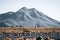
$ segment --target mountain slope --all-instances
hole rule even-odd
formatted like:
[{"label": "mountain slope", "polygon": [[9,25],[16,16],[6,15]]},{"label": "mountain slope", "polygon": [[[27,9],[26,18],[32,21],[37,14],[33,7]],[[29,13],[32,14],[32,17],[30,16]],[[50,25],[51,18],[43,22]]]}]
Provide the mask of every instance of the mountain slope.
[{"label": "mountain slope", "polygon": [[2,27],[7,26],[11,26],[16,27],[17,26],[30,27],[49,27],[47,26],[52,27],[59,27],[60,26],[60,22],[57,21],[45,15],[41,12],[37,11],[35,8],[29,9],[25,7],[22,8],[15,12],[8,12],[4,14],[0,14],[0,26]]}]

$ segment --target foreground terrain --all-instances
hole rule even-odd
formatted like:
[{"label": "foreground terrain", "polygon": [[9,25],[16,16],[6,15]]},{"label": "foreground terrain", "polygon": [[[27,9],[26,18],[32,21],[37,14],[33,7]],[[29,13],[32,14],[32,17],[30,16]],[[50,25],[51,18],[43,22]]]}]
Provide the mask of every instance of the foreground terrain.
[{"label": "foreground terrain", "polygon": [[60,28],[44,28],[40,27],[36,28],[28,28],[16,27],[0,27],[0,40],[60,40]]}]

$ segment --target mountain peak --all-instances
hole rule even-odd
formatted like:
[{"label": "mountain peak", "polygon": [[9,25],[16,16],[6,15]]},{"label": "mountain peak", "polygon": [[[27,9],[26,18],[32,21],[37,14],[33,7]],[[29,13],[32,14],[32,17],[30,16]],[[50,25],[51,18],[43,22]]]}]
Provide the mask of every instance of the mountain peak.
[{"label": "mountain peak", "polygon": [[[7,12],[10,13],[10,14],[4,14],[4,15],[0,15],[0,27],[2,23],[2,25],[7,25],[7,26],[10,26],[11,25],[11,26],[16,26],[16,25],[19,26],[21,25],[25,27],[29,27],[30,26],[30,27],[35,27],[36,26],[36,27],[42,27],[43,26],[43,27],[49,27],[49,26],[52,27],[53,26],[53,27],[56,27],[56,26],[59,27],[60,26],[60,22],[57,21],[48,17],[48,16],[44,15],[42,12],[40,12],[34,8],[30,8],[29,10],[28,8],[25,7],[23,7],[17,11],[18,11],[14,12],[14,14],[11,13],[11,12]],[[2,20],[4,20],[2,21]],[[10,15],[11,14],[11,15]],[[3,27],[3,26],[2,27]]]},{"label": "mountain peak", "polygon": [[30,10],[37,10],[35,8],[31,8]]},{"label": "mountain peak", "polygon": [[25,7],[23,7],[17,11],[21,12],[19,11],[25,11],[29,9]]},{"label": "mountain peak", "polygon": [[21,9],[26,9],[26,7],[22,7]]},{"label": "mountain peak", "polygon": [[25,7],[20,8],[23,10],[27,10],[27,8]]},{"label": "mountain peak", "polygon": [[31,11],[36,11],[36,9],[34,8],[30,8],[22,7],[22,8],[17,11],[18,12],[22,12],[20,11],[24,12]]},{"label": "mountain peak", "polygon": [[[20,8],[23,9],[29,9],[25,7],[24,7]],[[34,8],[30,8],[32,10],[37,10]]]}]

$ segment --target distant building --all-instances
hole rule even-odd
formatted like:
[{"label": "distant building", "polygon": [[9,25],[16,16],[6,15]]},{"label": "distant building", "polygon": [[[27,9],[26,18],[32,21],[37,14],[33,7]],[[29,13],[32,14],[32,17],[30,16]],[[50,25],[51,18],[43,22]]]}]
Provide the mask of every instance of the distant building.
[{"label": "distant building", "polygon": [[10,38],[6,38],[3,40],[13,40]]},{"label": "distant building", "polygon": [[[45,28],[44,29],[39,29],[39,28],[30,28],[31,29],[19,28],[19,27],[18,28],[0,28],[0,40],[60,40],[60,31],[59,31],[60,29],[59,30],[56,29],[57,30],[57,32],[54,31],[53,33],[53,29],[50,30],[50,29],[45,29]],[[50,33],[49,31],[51,31]],[[59,32],[58,31],[59,31]],[[57,32],[58,32],[58,33]]]}]

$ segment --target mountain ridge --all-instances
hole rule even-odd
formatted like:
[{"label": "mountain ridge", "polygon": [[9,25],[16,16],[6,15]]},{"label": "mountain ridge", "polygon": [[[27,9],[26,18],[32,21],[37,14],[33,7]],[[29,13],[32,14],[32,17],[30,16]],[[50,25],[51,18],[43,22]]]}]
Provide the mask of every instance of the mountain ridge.
[{"label": "mountain ridge", "polygon": [[[8,12],[4,14],[0,14],[0,27],[3,27],[4,25],[3,24],[5,24],[5,26],[10,27],[10,26],[13,26],[13,27],[15,26],[16,27],[16,26],[23,26],[23,27],[28,27],[28,26],[31,26],[31,27],[41,27],[42,25],[43,27],[48,27],[49,25],[50,27],[59,27],[60,26],[60,22],[57,21],[47,16],[41,12],[39,12],[38,10],[35,9],[35,8],[31,8],[31,9],[29,9],[25,7],[22,7],[22,8],[15,12]],[[1,25],[2,24],[2,25]]]}]

